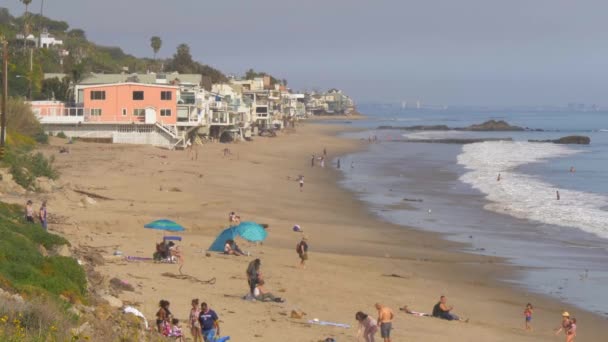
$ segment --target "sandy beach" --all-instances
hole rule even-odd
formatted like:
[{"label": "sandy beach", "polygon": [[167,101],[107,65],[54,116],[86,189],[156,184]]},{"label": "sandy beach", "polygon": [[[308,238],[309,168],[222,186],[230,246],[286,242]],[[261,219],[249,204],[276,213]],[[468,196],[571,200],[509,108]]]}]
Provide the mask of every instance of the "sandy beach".
[{"label": "sandy beach", "polygon": [[[78,142],[70,146],[70,154],[58,154],[58,146],[64,146],[65,140],[55,139],[41,151],[55,157],[61,176],[54,192],[35,196],[34,200],[48,199],[49,213],[61,218],[60,223],[51,224],[49,229],[67,237],[75,248],[82,246],[95,247],[105,257],[105,264],[96,268],[108,279],[117,277],[135,286],[135,292],[122,292],[120,299],[137,307],[153,323],[159,299],[168,299],[174,316],[186,321],[192,297],[207,302],[220,316],[222,334],[231,336],[233,341],[318,341],[332,336],[338,341],[356,341],[357,324],[353,317],[358,310],[376,317],[374,302],[384,303],[396,312],[392,341],[564,341],[564,335],[555,336],[553,330],[559,325],[561,312],[567,310],[578,319],[578,341],[601,341],[605,339],[606,319],[543,296],[508,287],[497,280],[506,274],[518,271],[498,258],[460,253],[458,244],[445,241],[439,235],[389,224],[379,220],[351,193],[337,186],[341,174],[329,160],[324,168],[310,166],[311,154],[321,155],[325,147],[330,160],[344,153],[366,147],[365,143],[336,137],[342,126],[305,123],[292,132],[273,138],[255,138],[252,143],[208,144],[198,147],[197,161],[186,151],[169,151],[147,146],[111,145]],[[180,245],[185,257],[184,274],[193,278],[184,280],[169,275],[179,275],[178,265],[127,261],[113,254],[117,249],[125,256],[150,257],[163,233],[142,228],[144,224],[159,218],[169,218],[187,227]],[[236,211],[243,220],[269,224],[269,236],[262,246],[239,241],[239,245],[253,256],[236,257],[204,253],[220,231],[227,226],[229,211]],[[251,302],[240,298],[248,292],[245,272],[248,262],[260,257],[267,290],[286,299],[285,303]],[[397,308],[407,304],[410,309],[429,313],[441,294],[446,295],[456,314],[470,319],[469,323],[451,322],[405,314]],[[301,236],[290,229],[296,224],[302,227],[310,245],[308,268],[298,269],[295,247]],[[529,301],[535,305],[533,331],[524,331],[524,307]],[[330,327],[307,324],[308,319],[350,324],[351,328]],[[109,198],[90,201],[73,190],[82,190]],[[291,319],[288,314],[295,309],[308,313],[303,319]],[[296,179],[300,174],[305,177],[304,190],[300,193]],[[204,284],[196,281],[213,279],[215,284]],[[230,149],[231,154],[224,157],[223,148]],[[18,202],[25,198],[11,198]]]}]

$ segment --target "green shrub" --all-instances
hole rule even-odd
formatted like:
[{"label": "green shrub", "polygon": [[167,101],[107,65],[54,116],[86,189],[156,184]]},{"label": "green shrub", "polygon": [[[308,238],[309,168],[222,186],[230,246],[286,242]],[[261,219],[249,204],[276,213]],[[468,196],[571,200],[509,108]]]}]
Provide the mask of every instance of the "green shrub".
[{"label": "green shrub", "polygon": [[67,139],[68,138],[66,134],[62,131],[61,131],[57,133],[56,136],[56,137],[64,139]]},{"label": "green shrub", "polygon": [[34,138],[35,139],[37,143],[44,144],[48,144],[49,139],[49,135],[45,133],[42,131],[41,131],[35,135]]},{"label": "green shrub", "polygon": [[54,159],[53,157],[47,158],[40,153],[31,153],[29,147],[17,147],[9,146],[6,150],[5,158],[3,160],[4,165],[8,166],[15,182],[24,188],[28,189],[33,187],[37,177],[46,177],[50,179],[57,179],[59,175],[53,166]]}]

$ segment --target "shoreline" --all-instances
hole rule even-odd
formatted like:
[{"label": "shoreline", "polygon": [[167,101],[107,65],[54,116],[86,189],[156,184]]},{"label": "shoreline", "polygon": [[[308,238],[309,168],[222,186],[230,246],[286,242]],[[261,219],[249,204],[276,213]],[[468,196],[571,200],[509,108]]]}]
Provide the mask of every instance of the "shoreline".
[{"label": "shoreline", "polygon": [[[76,186],[86,186],[121,203],[101,202],[82,209],[66,193],[52,194],[51,209],[62,214],[70,212],[72,224],[55,227],[74,243],[104,246],[115,243],[126,253],[143,255],[151,250],[158,237],[140,228],[145,221],[158,215],[172,212],[175,219],[190,228],[184,235],[184,253],[189,261],[184,270],[202,280],[210,272],[222,282],[222,288],[210,287],[208,294],[215,294],[209,300],[224,318],[227,334],[247,340],[256,329],[268,340],[282,340],[267,334],[283,331],[300,340],[316,341],[325,336],[354,337],[352,329],[343,331],[325,327],[303,328],[291,320],[272,314],[271,323],[259,327],[249,314],[264,316],[265,308],[275,313],[298,307],[310,314],[307,318],[331,319],[351,324],[355,311],[362,310],[374,315],[373,303],[380,300],[394,309],[405,304],[418,311],[429,311],[440,294],[446,294],[457,307],[457,312],[472,319],[468,325],[397,314],[395,338],[414,338],[432,340],[448,333],[452,340],[474,340],[482,335],[484,341],[523,340],[556,340],[549,330],[558,325],[560,312],[566,305],[552,298],[529,293],[514,286],[508,286],[499,280],[501,274],[519,271],[500,258],[468,254],[463,244],[446,241],[441,234],[386,223],[372,213],[357,196],[339,185],[340,173],[329,163],[326,169],[309,169],[310,152],[318,152],[328,145],[330,156],[342,155],[364,148],[360,142],[336,136],[345,128],[303,124],[296,133],[275,138],[257,139],[251,144],[228,145],[234,152],[229,159],[220,157],[220,145],[204,145],[200,156],[216,165],[199,171],[182,153],[137,146],[113,146],[78,143],[64,166],[64,190]],[[207,259],[200,251],[208,246],[220,228],[226,225],[226,214],[233,209],[246,218],[270,224],[270,237],[264,246],[246,246],[262,257],[268,268],[268,284],[273,290],[285,287],[286,305],[247,303],[225,296],[226,292],[240,294],[246,292],[242,277],[246,260],[213,255]],[[171,270],[173,265],[156,265],[124,263],[111,258],[111,250],[106,250],[107,264],[98,268],[105,274],[118,274],[135,282],[144,276],[139,293],[125,294],[123,300],[141,302],[140,309],[152,319],[157,299],[167,297],[182,312],[187,310],[189,299],[201,289],[182,281],[162,278],[158,269]],[[295,259],[293,249],[298,238],[289,228],[298,223],[311,238],[311,258],[309,270],[292,270]],[[579,334],[588,340],[599,338],[604,320],[601,316],[576,309],[577,318],[585,323]],[[535,320],[535,332],[524,333],[521,311],[527,301],[532,301],[543,315]],[[86,180],[86,175],[104,175],[94,167],[107,164],[105,171],[112,170],[125,178],[113,177],[110,181]],[[287,176],[295,177],[299,172],[306,176],[305,192],[298,195],[295,181],[289,185]],[[183,185],[164,175],[169,171],[178,172],[183,178]],[[182,191],[167,193],[156,187],[159,182],[166,189],[176,184]],[[137,195],[116,187],[126,184],[141,191]],[[206,269],[208,261],[218,266],[202,271],[191,265],[196,262]],[[114,225],[134,226],[133,230],[117,230]],[[248,169],[222,172],[222,166]],[[400,274],[406,278],[383,277],[382,274]],[[225,194],[235,189],[247,191],[235,191],[239,198]],[[69,168],[86,159],[90,164]],[[147,164],[159,165],[160,170],[152,171]],[[160,193],[165,197],[162,202],[154,198]],[[171,295],[173,286],[179,288],[177,294]],[[277,184],[272,190],[262,184]],[[142,176],[151,177],[142,183]],[[324,312],[329,317],[318,317]],[[50,146],[45,152],[52,153]],[[184,201],[192,204],[180,205]]]}]

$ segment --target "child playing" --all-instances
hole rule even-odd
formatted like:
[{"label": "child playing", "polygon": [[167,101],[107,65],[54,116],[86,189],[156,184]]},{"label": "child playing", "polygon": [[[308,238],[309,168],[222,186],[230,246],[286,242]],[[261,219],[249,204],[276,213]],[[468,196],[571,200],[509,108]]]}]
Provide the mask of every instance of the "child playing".
[{"label": "child playing", "polygon": [[533,307],[531,303],[528,303],[526,306],[524,313],[525,317],[525,329],[528,330],[532,330],[531,324],[530,323],[532,319]]},{"label": "child playing", "polygon": [[566,341],[569,342],[573,342],[575,341],[576,333],[576,328],[577,330],[576,323],[576,318],[572,317],[570,321],[571,321],[570,327],[569,328],[566,333]]},{"label": "child playing", "polygon": [[173,338],[177,341],[183,342],[184,341],[181,327],[179,324],[179,320],[177,318],[173,318],[171,322],[172,323],[171,330],[168,336]]}]

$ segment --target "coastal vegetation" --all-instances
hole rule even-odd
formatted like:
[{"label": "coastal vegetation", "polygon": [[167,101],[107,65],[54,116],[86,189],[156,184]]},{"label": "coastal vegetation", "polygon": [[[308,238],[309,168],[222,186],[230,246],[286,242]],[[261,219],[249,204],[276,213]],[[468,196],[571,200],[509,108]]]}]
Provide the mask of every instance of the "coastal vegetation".
[{"label": "coastal vegetation", "polygon": [[[172,56],[163,60],[156,57],[162,46],[162,37],[153,35],[149,42],[153,52],[153,58],[141,58],[125,53],[120,47],[104,46],[89,41],[84,30],[70,27],[67,22],[54,20],[39,14],[25,13],[21,16],[14,16],[5,8],[0,8],[0,37],[4,37],[9,43],[9,96],[40,100],[54,99],[61,101],[74,100],[70,88],[79,82],[89,73],[138,73],[172,71],[202,75],[206,84],[227,82],[227,76],[218,69],[195,60],[192,56],[189,45],[185,43],[180,44]],[[58,40],[62,40],[63,44],[46,48],[35,48],[35,41],[27,39],[27,35],[39,36],[44,30]],[[251,69],[245,74],[246,78],[269,75],[263,72],[256,72]],[[62,73],[68,76],[64,78],[56,77],[44,78],[45,73]],[[288,82],[271,76],[271,85]],[[25,37],[18,40],[17,35],[25,33]]]},{"label": "coastal vegetation", "polygon": [[9,128],[7,132],[7,145],[4,157],[2,160],[2,165],[8,168],[15,182],[25,189],[36,190],[36,180],[40,177],[45,177],[49,179],[57,179],[59,175],[53,165],[54,160],[52,157],[48,158],[38,152],[34,152],[37,143],[48,143],[48,137],[44,132],[41,126],[28,105],[17,99],[10,99],[8,103],[8,108],[7,123]]},{"label": "coastal vegetation", "polygon": [[0,202],[0,275],[0,339],[4,341],[29,341],[68,340],[69,326],[76,320],[68,312],[69,305],[87,302],[87,284],[85,272],[75,259],[57,254],[58,249],[70,245],[67,240],[57,235],[46,232],[37,225],[24,222],[23,209],[19,206]]}]

